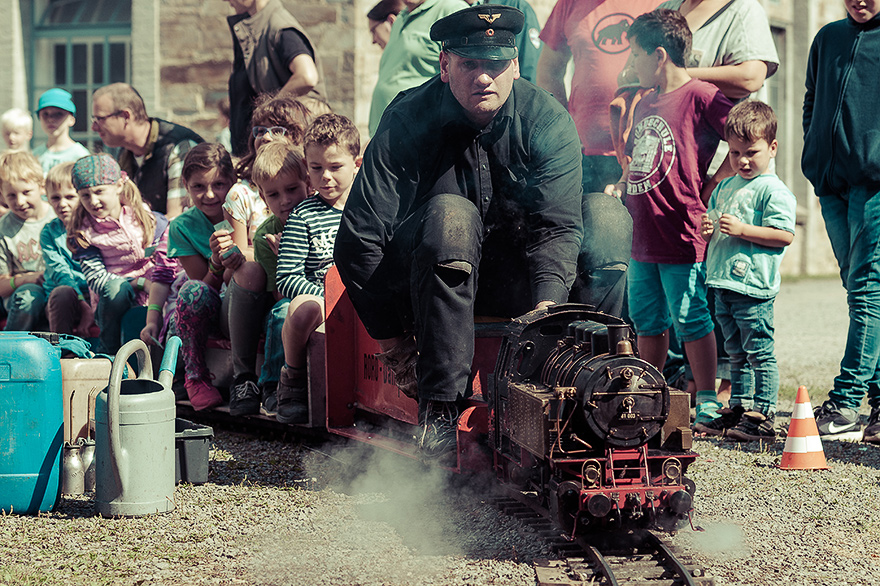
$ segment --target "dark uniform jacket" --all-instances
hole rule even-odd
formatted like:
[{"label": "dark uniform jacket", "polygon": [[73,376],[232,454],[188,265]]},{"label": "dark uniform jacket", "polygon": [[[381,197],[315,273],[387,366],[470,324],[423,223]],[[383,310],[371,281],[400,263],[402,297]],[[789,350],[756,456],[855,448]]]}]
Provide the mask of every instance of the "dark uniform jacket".
[{"label": "dark uniform jacket", "polygon": [[573,279],[582,236],[581,197],[581,149],[575,126],[567,111],[549,93],[524,80],[515,80],[511,96],[486,129],[479,129],[470,124],[447,84],[437,76],[417,88],[401,93],[386,110],[375,135],[365,151],[363,163],[350,192],[336,242],[335,255],[339,271],[357,308],[356,297],[368,297],[377,314],[393,311],[392,300],[381,297],[382,283],[370,282],[399,224],[431,197],[441,194],[458,194],[474,203],[483,221],[483,248],[479,271],[493,270],[500,275],[520,270],[531,287],[531,299],[524,300],[528,310],[540,300],[565,301]]},{"label": "dark uniform jacket", "polygon": [[[165,214],[167,209],[168,167],[167,163],[169,155],[176,145],[185,140],[189,140],[199,143],[205,142],[202,137],[188,128],[155,118],[151,118],[149,122],[158,124],[158,129],[152,149],[146,154],[142,163],[138,165],[132,151],[122,150],[119,155],[119,163],[122,170],[126,172],[141,192],[144,201],[148,203],[152,210]],[[151,129],[151,140],[154,133]]]}]

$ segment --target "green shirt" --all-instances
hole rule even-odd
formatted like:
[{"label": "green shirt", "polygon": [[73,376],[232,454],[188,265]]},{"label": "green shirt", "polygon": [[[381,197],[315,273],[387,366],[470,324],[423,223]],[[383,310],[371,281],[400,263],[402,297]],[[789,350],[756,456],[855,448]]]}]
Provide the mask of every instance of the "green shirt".
[{"label": "green shirt", "polygon": [[173,219],[170,224],[168,240],[168,258],[174,258],[197,255],[207,260],[211,257],[210,239],[214,231],[213,224],[199,209],[193,207],[188,209]]},{"label": "green shirt", "polygon": [[379,67],[378,78],[372,97],[369,124],[370,137],[375,133],[384,110],[399,92],[418,86],[439,73],[440,43],[430,39],[430,28],[439,19],[470,6],[463,0],[426,0],[411,12],[407,9],[403,10],[393,24],[388,42],[382,54]]},{"label": "green shirt", "polygon": [[284,224],[274,215],[270,215],[257,229],[255,234],[253,243],[254,247],[254,258],[263,268],[267,276],[267,280],[266,291],[271,292],[276,291],[276,280],[277,262],[278,258],[272,247],[265,239],[265,235],[270,234],[276,234],[280,236],[284,228]]}]

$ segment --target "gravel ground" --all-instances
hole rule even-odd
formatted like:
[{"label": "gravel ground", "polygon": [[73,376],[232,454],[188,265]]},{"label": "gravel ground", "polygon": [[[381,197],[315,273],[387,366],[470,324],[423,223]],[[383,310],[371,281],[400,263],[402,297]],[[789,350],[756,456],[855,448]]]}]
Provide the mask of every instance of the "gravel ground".
[{"label": "gravel ground", "polygon": [[[482,501],[486,488],[476,481],[452,481],[443,474],[390,454],[372,452],[359,445],[322,446],[319,451],[302,445],[255,439],[216,429],[208,485],[179,485],[174,512],[131,519],[104,519],[95,516],[91,496],[63,498],[57,511],[36,517],[0,516],[0,586],[25,584],[177,585],[240,584],[392,585],[535,585],[532,560],[550,555],[529,532]],[[856,443],[824,442],[829,471],[781,471],[776,468],[783,445],[744,445],[702,438],[694,443],[701,456],[688,473],[698,485],[694,523],[704,531],[681,530],[673,540],[713,574],[719,586],[778,584],[880,584],[880,447]],[[835,279],[786,282],[777,304],[778,353],[785,400],[780,401],[780,423],[786,426],[796,385],[807,384],[814,406],[822,401],[837,368],[845,336],[845,297]]]}]

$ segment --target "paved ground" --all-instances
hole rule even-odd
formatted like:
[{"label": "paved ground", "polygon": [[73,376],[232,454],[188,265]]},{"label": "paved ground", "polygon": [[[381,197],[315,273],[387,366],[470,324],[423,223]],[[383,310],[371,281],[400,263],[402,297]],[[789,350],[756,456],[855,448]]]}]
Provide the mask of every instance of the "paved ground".
[{"label": "paved ground", "polygon": [[798,385],[807,385],[812,403],[815,407],[825,398],[838,371],[845,344],[848,320],[845,292],[838,277],[785,280],[775,305],[776,329],[776,349],[780,372],[780,398],[793,398]]}]

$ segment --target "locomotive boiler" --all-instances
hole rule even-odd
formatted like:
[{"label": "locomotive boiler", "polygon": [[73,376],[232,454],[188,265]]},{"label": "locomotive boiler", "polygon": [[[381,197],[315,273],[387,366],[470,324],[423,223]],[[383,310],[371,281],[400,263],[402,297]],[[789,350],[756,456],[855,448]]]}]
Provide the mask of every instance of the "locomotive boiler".
[{"label": "locomotive boiler", "polygon": [[630,328],[620,319],[571,304],[552,307],[546,312],[531,312],[511,323],[502,341],[487,399],[489,407],[489,442],[498,476],[538,495],[572,534],[591,527],[652,526],[670,530],[691,511],[694,485],[684,474],[695,457],[689,423],[689,395],[669,387],[658,369],[638,357]]}]

